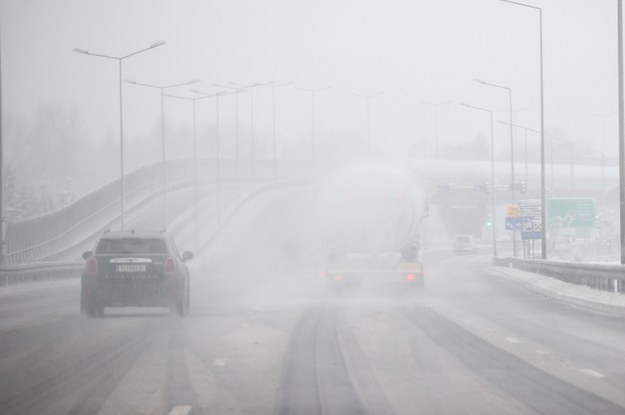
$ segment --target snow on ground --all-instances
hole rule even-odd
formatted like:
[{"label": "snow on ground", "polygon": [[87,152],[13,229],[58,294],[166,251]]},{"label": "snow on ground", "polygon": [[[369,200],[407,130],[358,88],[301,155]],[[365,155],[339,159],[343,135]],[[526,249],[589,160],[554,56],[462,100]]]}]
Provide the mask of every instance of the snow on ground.
[{"label": "snow on ground", "polygon": [[625,312],[625,295],[618,293],[598,290],[585,286],[568,283],[551,277],[542,275],[513,268],[509,268],[497,266],[492,266],[489,271],[491,274],[502,275],[524,282],[527,289],[554,299],[570,303],[581,306],[606,310]]}]

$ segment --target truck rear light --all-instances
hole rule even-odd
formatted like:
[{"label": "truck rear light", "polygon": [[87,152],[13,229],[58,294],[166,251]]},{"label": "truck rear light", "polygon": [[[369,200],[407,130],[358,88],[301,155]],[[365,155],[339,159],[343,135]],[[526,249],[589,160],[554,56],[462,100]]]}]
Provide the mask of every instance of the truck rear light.
[{"label": "truck rear light", "polygon": [[415,276],[412,274],[407,274],[405,278],[407,281],[411,281],[415,280]]},{"label": "truck rear light", "polygon": [[334,279],[337,281],[341,281],[343,278],[340,274],[336,274],[338,275],[335,275]]},{"label": "truck rear light", "polygon": [[325,271],[321,271],[320,273],[320,277],[325,278],[327,275]]},{"label": "truck rear light", "polygon": [[97,261],[94,257],[90,257],[85,264],[85,273],[90,274],[97,274],[98,270]]},{"label": "truck rear light", "polygon": [[167,274],[175,274],[176,272],[176,264],[173,258],[169,257],[165,259],[164,264],[164,273]]}]

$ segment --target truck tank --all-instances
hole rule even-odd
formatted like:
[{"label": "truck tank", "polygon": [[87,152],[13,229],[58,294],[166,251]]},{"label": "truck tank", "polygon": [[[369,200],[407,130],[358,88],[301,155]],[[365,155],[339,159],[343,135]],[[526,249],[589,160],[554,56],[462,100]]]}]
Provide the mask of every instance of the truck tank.
[{"label": "truck tank", "polygon": [[375,281],[385,284],[394,281],[406,282],[406,278],[415,285],[423,286],[423,275],[419,252],[419,243],[422,222],[427,214],[427,202],[423,192],[418,187],[415,180],[406,172],[391,166],[377,164],[351,168],[336,177],[326,193],[323,205],[327,243],[326,275],[333,284],[349,285]]}]

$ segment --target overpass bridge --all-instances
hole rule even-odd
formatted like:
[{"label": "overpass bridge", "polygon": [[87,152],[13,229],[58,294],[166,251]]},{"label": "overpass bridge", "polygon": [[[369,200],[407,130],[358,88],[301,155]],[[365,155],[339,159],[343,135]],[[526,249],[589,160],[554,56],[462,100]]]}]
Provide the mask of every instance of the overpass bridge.
[{"label": "overpass bridge", "polygon": [[[505,207],[511,201],[510,182],[510,164],[501,162],[495,164],[496,179],[494,189],[490,182],[491,162],[455,160],[405,160],[391,163],[410,170],[429,198],[431,206],[430,235],[452,235],[458,233],[470,233],[479,237],[488,235],[488,224],[494,225],[501,236],[506,233],[504,227]],[[120,183],[117,179],[82,197],[70,205],[45,215],[20,221],[9,221],[5,228],[5,265],[64,260],[77,258],[84,247],[89,246],[104,229],[118,227],[120,222]],[[250,191],[255,184],[298,179],[312,179],[329,174],[342,163],[326,161],[313,165],[300,161],[283,161],[274,166],[271,160],[256,160],[253,164],[248,161],[221,160],[219,171],[215,160],[206,159],[198,163],[198,184],[202,199],[213,196],[219,187],[234,189],[237,195]],[[562,164],[547,169],[548,197],[587,197],[597,199],[601,213],[608,217],[610,211],[618,207],[618,192],[614,186],[618,179],[617,167],[603,169],[599,166],[578,166],[572,169]],[[162,196],[162,164],[156,163],[130,172],[125,179],[125,203],[128,214],[137,210]],[[166,163],[167,191],[190,189],[195,186],[192,160],[174,160]],[[525,191],[517,190],[516,199],[539,199],[539,165],[519,163],[515,167],[517,179],[522,178]],[[491,211],[491,195],[484,186],[488,182],[496,200],[495,217]],[[168,209],[170,221],[183,211]]]}]

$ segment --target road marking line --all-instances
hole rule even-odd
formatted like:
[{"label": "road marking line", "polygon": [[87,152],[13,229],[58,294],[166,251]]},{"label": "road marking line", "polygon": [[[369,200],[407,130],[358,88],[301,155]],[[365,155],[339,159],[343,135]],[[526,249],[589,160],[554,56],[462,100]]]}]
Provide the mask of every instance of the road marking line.
[{"label": "road marking line", "polygon": [[187,415],[191,412],[192,408],[192,406],[186,405],[177,405],[179,406],[175,406],[170,412],[169,415]]},{"label": "road marking line", "polygon": [[535,350],[535,354],[536,353],[543,356],[547,355],[547,352],[546,352],[542,350],[538,349],[539,350]]},{"label": "road marking line", "polygon": [[591,369],[578,369],[579,371],[580,372],[586,375],[596,378],[601,379],[606,377],[605,375],[601,373]]},{"label": "road marking line", "polygon": [[222,367],[226,365],[226,363],[223,359],[219,358],[217,358],[213,361],[212,366],[217,367]]},{"label": "road marking line", "polygon": [[515,338],[509,337],[505,338],[505,340],[509,342],[514,344],[518,344],[522,342],[521,341]]}]

